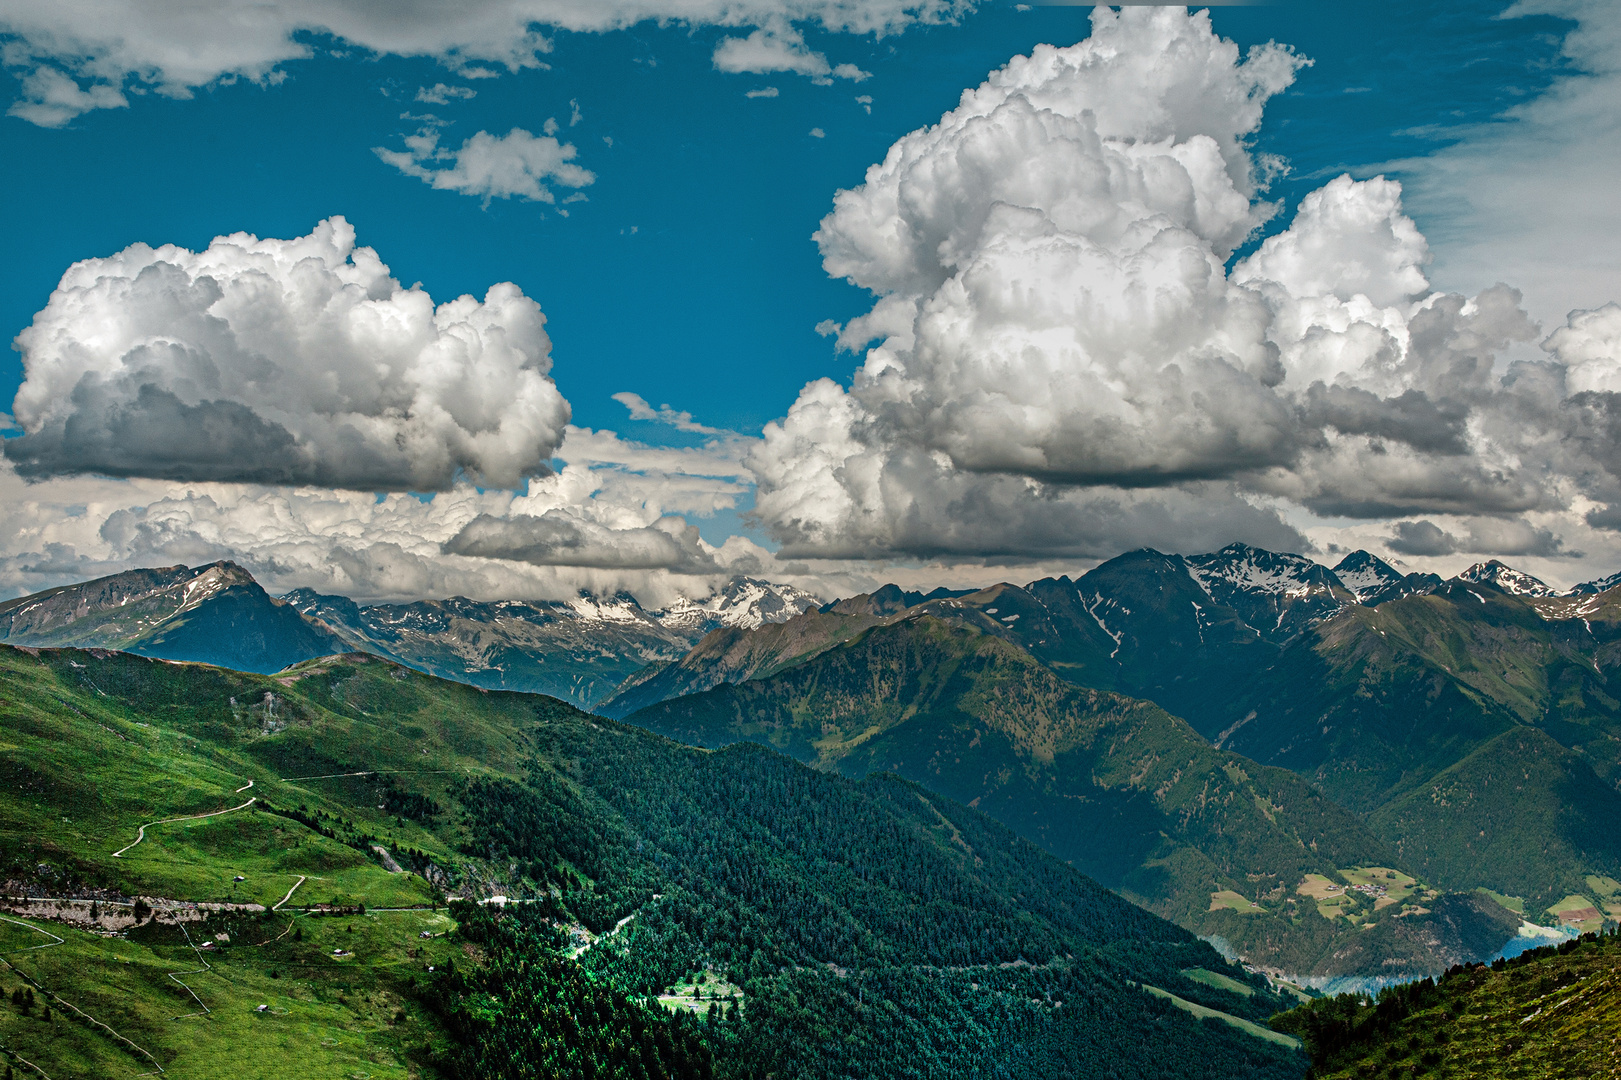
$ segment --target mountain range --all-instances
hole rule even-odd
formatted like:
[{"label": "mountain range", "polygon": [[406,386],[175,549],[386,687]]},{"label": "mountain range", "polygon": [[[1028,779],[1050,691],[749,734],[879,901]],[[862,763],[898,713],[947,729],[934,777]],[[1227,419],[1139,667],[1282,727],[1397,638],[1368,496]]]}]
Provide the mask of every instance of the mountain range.
[{"label": "mountain range", "polygon": [[602,711],[703,746],[750,738],[848,776],[885,768],[979,807],[1128,896],[1272,969],[1310,977],[1437,972],[1460,960],[1490,954],[1527,921],[1592,928],[1621,910],[1592,884],[1621,870],[1621,841],[1607,824],[1620,816],[1621,686],[1612,687],[1621,594],[1579,589],[1565,595],[1499,563],[1482,564],[1449,581],[1404,574],[1363,552],[1330,570],[1300,557],[1235,546],[1201,557],[1130,552],[1083,575],[908,602],[892,587],[757,632],[712,634],[686,657],[604,702]]},{"label": "mountain range", "polygon": [[645,665],[679,658],[710,630],[720,627],[753,628],[815,608],[819,601],[797,588],[737,577],[704,601],[683,600],[660,611],[646,611],[630,594],[602,597],[583,595],[568,601],[479,602],[463,598],[362,606],[347,598],[301,589],[275,599],[236,563],[221,562],[202,566],[137,570],[0,603],[0,642],[32,646],[100,647],[166,659],[207,662],[243,671],[274,672],[297,662],[335,653],[364,650],[430,673],[488,688],[541,692],[590,708]]},{"label": "mountain range", "polygon": [[[1494,560],[1449,579],[1401,572],[1367,552],[1350,553],[1331,569],[1302,556],[1234,545],[1200,556],[1131,551],[1080,576],[919,594],[893,586],[824,604],[788,587],[737,578],[711,600],[647,612],[629,596],[486,604],[463,599],[369,606],[301,590],[275,601],[233,565],[134,572],[0,605],[0,637],[17,644],[98,646],[263,671],[335,651],[356,650],[485,688],[536,690],[699,746],[754,741],[851,778],[889,771],[977,808],[1145,907],[1271,971],[1316,981],[1434,973],[1557,923],[1592,929],[1621,910],[1593,881],[1621,876],[1621,843],[1606,824],[1621,814],[1621,684],[1621,591],[1605,578],[1563,593]],[[242,628],[282,650],[221,654]]]}]

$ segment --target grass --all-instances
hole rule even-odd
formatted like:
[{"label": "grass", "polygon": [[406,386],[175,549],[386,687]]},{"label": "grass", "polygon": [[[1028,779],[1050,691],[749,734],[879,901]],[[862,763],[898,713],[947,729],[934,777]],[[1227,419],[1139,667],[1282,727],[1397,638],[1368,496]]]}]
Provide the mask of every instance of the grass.
[{"label": "grass", "polygon": [[[0,1045],[54,1077],[134,1075],[161,1063],[168,1077],[406,1078],[421,1075],[410,1055],[441,1035],[412,1002],[410,984],[428,963],[449,959],[448,944],[416,935],[452,925],[432,909],[435,893],[419,875],[389,873],[364,848],[368,837],[398,850],[408,845],[449,863],[452,838],[385,811],[376,778],[282,781],[282,776],[388,768],[433,771],[439,788],[471,770],[514,764],[517,738],[500,726],[500,706],[458,716],[458,698],[479,692],[458,687],[437,698],[416,690],[414,677],[354,680],[354,666],[319,660],[277,679],[127,657],[66,653],[29,655],[0,651],[0,872],[34,890],[104,888],[132,897],[274,906],[302,876],[305,880],[281,912],[220,911],[183,927],[150,923],[118,937],[78,925],[25,918],[0,923]],[[305,915],[303,904],[366,905],[364,916]],[[37,1006],[26,1016],[10,1004],[10,992],[32,984]],[[328,836],[270,808],[303,812],[336,835]],[[264,695],[282,693],[274,725],[265,723]],[[213,817],[153,823],[237,807],[252,797],[254,804]],[[105,1028],[47,996],[54,990]]]},{"label": "grass", "polygon": [[1434,986],[1415,985],[1386,991],[1377,1009],[1351,995],[1319,1000],[1273,1019],[1276,1026],[1308,1034],[1317,1080],[1381,1080],[1421,1075],[1439,1080],[1495,1080],[1561,1078],[1572,1080],[1614,1076],[1617,1039],[1621,1036],[1621,936],[1592,936],[1529,952],[1512,961],[1456,969]]},{"label": "grass", "polygon": [[1218,989],[1226,990],[1247,998],[1254,995],[1254,988],[1233,978],[1201,968],[1183,969],[1183,974],[1193,981]]},{"label": "grass", "polygon": [[[431,912],[377,912],[342,918],[303,916],[214,917],[188,928],[192,942],[224,934],[231,939],[200,955],[177,928],[148,926],[133,931],[126,940],[53,924],[42,926],[64,943],[25,951],[29,943],[47,939],[9,923],[0,934],[0,984],[8,993],[0,1012],[0,1042],[54,1076],[117,1076],[150,1071],[155,1061],[175,1080],[229,1076],[252,1080],[295,1076],[321,1080],[356,1077],[405,1078],[421,1075],[408,1056],[435,1036],[409,995],[409,981],[429,963],[445,963],[452,945],[416,936],[422,929],[446,930],[450,920]],[[9,1002],[9,992],[26,984],[34,986],[37,1004],[31,1015],[23,1015]],[[45,995],[50,990],[107,1027],[96,1025]],[[279,934],[290,923],[296,930],[264,946],[254,941]],[[334,947],[351,953],[351,962],[331,958]],[[176,972],[197,1000],[169,976]],[[44,1005],[52,1005],[52,1021],[43,1020]]]},{"label": "grass", "polygon": [[1244,914],[1265,914],[1265,909],[1232,890],[1221,890],[1212,893],[1208,910],[1213,911],[1224,909],[1229,909]]},{"label": "grass", "polygon": [[1373,901],[1375,911],[1402,903],[1421,889],[1416,879],[1392,868],[1378,866],[1341,869],[1340,873],[1349,883],[1351,889],[1361,892]]},{"label": "grass", "polygon": [[1522,916],[1525,916],[1525,900],[1520,897],[1506,895],[1484,888],[1479,888],[1475,890],[1488,897],[1502,907]]},{"label": "grass", "polygon": [[1168,1000],[1174,1005],[1200,1019],[1210,1018],[1219,1020],[1257,1038],[1283,1046],[1296,1049],[1301,1048],[1301,1041],[1291,1036],[1274,1031],[1248,1020],[1233,1016],[1224,1012],[1188,1001],[1160,988],[1144,984],[1142,988],[1151,994]]}]

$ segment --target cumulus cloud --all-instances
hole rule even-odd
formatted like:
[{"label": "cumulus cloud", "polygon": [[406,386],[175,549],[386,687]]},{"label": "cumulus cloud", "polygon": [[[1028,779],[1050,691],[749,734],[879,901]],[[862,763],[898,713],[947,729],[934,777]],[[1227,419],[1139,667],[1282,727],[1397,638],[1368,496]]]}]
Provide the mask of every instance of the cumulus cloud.
[{"label": "cumulus cloud", "polygon": [[[1238,537],[1288,538],[1304,516],[1379,519],[1441,513],[1469,520],[1454,543],[1493,553],[1566,554],[1555,534],[1518,516],[1557,510],[1575,495],[1621,506],[1621,378],[1614,345],[1621,309],[1580,314],[1546,342],[1550,363],[1499,362],[1540,335],[1515,290],[1499,284],[1470,297],[1432,291],[1425,269],[1431,256],[1392,179],[1338,177],[1303,199],[1288,226],[1228,269],[1231,253],[1280,209],[1260,197],[1270,165],[1248,151],[1268,98],[1288,86],[1305,60],[1275,43],[1241,52],[1212,32],[1207,16],[1168,9],[1095,9],[1091,37],[1070,48],[1041,47],[993,74],[936,124],[901,137],[858,187],[840,192],[816,234],[826,270],[874,293],[872,310],[845,323],[817,326],[866,358],[850,384],[813,382],[752,452],[759,517],[794,555],[1090,552],[1160,528],[1154,545],[1177,548],[1214,521]],[[1393,541],[1437,549],[1443,541],[1415,524]]]},{"label": "cumulus cloud", "polygon": [[774,98],[780,95],[777,87],[772,86],[750,90],[745,92],[745,96],[749,98]]},{"label": "cumulus cloud", "polygon": [[438,305],[421,288],[404,288],[343,218],[323,220],[309,235],[283,241],[240,234],[218,237],[202,252],[137,244],[109,257],[70,266],[46,306],[16,340],[26,374],[12,408],[24,435],[4,442],[4,454],[24,477],[85,473],[200,481],[312,484],[368,490],[444,490],[465,473],[493,486],[514,487],[547,470],[571,411],[550,377],[550,345],[540,307],[509,282],[492,286],[482,300],[467,295]]},{"label": "cumulus cloud", "polygon": [[376,146],[374,153],[383,161],[437,189],[483,197],[486,207],[492,198],[514,198],[551,204],[557,201],[551,185],[577,189],[593,184],[596,176],[574,162],[578,152],[574,144],[562,143],[550,134],[536,136],[521,128],[514,128],[505,136],[495,136],[481,130],[453,150],[439,145],[439,122],[432,121],[404,140],[407,150],[398,151]]},{"label": "cumulus cloud", "polygon": [[125,89],[148,90],[180,99],[228,77],[271,83],[284,74],[284,63],[314,55],[311,36],[327,35],[375,54],[430,57],[468,78],[541,66],[551,44],[545,30],[596,32],[622,29],[646,20],[739,28],[787,25],[790,20],[856,34],[897,32],[914,23],[950,20],[972,8],[971,0],[874,0],[857,4],[836,0],[474,0],[457,4],[379,5],[362,0],[270,0],[264,3],[199,5],[181,0],[156,0],[136,6],[117,0],[64,0],[48,4],[10,4],[0,7],[0,30],[9,36],[0,61],[22,77],[22,94],[10,112],[30,122],[59,127],[88,109],[126,106]]},{"label": "cumulus cloud", "polygon": [[1621,392],[1621,304],[1612,302],[1599,309],[1572,312],[1565,325],[1555,330],[1543,344],[1543,348],[1567,368],[1567,384],[1572,393],[1595,392],[1612,393]]}]

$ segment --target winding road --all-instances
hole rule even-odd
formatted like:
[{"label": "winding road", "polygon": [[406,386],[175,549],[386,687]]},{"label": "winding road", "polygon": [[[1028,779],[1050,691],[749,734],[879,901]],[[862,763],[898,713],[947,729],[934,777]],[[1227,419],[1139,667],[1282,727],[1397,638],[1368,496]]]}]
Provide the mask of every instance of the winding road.
[{"label": "winding road", "polygon": [[257,802],[257,797],[252,797],[247,801],[237,806],[213,812],[158,820],[141,825],[136,840],[112,854],[112,858],[120,858],[129,850],[140,844],[144,839],[145,829],[161,824],[210,818],[237,811],[245,808]]}]

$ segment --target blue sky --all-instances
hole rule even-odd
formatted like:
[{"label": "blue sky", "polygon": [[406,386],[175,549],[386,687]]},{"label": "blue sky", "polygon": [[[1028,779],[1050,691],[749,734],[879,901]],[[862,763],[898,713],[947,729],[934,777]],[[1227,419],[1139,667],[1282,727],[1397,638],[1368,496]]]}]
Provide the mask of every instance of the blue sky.
[{"label": "blue sky", "polygon": [[[1621,503],[1621,481],[1546,481],[1584,469],[1563,456],[1503,481],[1506,435],[1530,405],[1449,403],[1440,384],[1339,382],[1394,406],[1403,390],[1470,431],[1469,474],[1450,474],[1458,448],[1415,464],[1434,476],[1370,493],[1329,475],[1358,473],[1356,453],[1385,454],[1381,430],[1331,425],[1332,454],[1296,429],[1326,421],[1295,397],[1287,449],[1249,449],[1240,465],[1099,464],[1086,445],[1090,413],[1065,413],[1029,468],[969,432],[920,428],[871,459],[901,494],[881,511],[857,507],[854,464],[767,461],[762,426],[811,432],[806,384],[826,377],[860,399],[850,437],[870,441],[895,421],[859,386],[864,348],[840,350],[817,324],[845,324],[873,308],[873,292],[829,275],[813,235],[839,191],[856,188],[893,145],[936,123],[991,72],[1042,43],[1068,47],[1091,34],[1090,7],[959,3],[956,19],[909,21],[909,12],[950,9],[945,0],[887,0],[888,33],[833,26],[819,3],[753,0],[728,24],[635,21],[659,0],[622,0],[621,28],[572,30],[542,23],[541,66],[509,70],[485,59],[511,43],[438,51],[432,25],[408,45],[368,48],[310,26],[299,0],[268,6],[279,18],[261,55],[204,33],[170,51],[98,44],[95,0],[20,6],[12,17],[0,186],[0,333],[22,333],[75,260],[108,258],[137,242],[202,250],[225,233],[292,239],[341,214],[402,284],[418,282],[438,303],[511,281],[546,314],[553,375],[577,433],[533,436],[560,459],[596,470],[493,502],[464,485],[430,499],[418,549],[443,552],[472,515],[585,521],[604,544],[670,552],[655,571],[624,555],[570,565],[559,555],[457,577],[440,565],[391,581],[328,577],[257,548],[253,528],[224,516],[292,498],[293,487],[197,487],[209,473],[132,469],[117,481],[55,465],[4,481],[8,499],[34,515],[0,539],[0,592],[143,562],[230,554],[283,581],[373,596],[456,590],[490,595],[629,586],[660,596],[705,591],[726,571],[769,573],[833,592],[885,577],[938,581],[1083,567],[1129,543],[1179,549],[1227,538],[1312,550],[1327,561],[1357,545],[1422,566],[1504,554],[1558,580],[1583,578],[1592,560],[1621,558],[1605,508]],[[1616,73],[1602,56],[1618,21],[1589,0],[1539,0],[1506,13],[1503,3],[1278,3],[1210,8],[1214,32],[1247,52],[1275,41],[1310,59],[1271,100],[1246,146],[1259,171],[1285,166],[1257,196],[1282,208],[1225,258],[1230,271],[1290,226],[1303,200],[1341,174],[1402,179],[1406,198],[1379,211],[1399,247],[1404,212],[1430,242],[1408,271],[1470,298],[1500,280],[1523,290],[1523,325],[1489,347],[1497,377],[1515,360],[1570,365],[1607,347],[1595,322],[1558,350],[1543,340],[1572,309],[1598,309],[1615,295],[1615,221],[1595,219],[1615,110],[1599,107]],[[591,183],[550,182],[555,203],[434,188],[382,159],[428,124],[448,149],[479,132],[555,133]],[[815,80],[795,71],[723,72],[719,48],[752,32],[823,68],[852,65]],[[363,557],[393,525],[359,521],[341,480],[332,497],[350,510],[309,514]],[[974,507],[1014,523],[933,542],[929,504],[955,522]],[[950,460],[950,495],[903,469],[909,443]],[[633,418],[613,395],[630,391],[721,434]],[[614,23],[591,5],[525,0],[565,25]],[[20,352],[0,357],[0,402],[9,402],[26,376]],[[811,488],[759,511],[758,491],[782,492],[818,469]],[[822,518],[860,511],[884,526],[821,528]],[[1586,204],[1559,191],[1566,177],[1587,177]],[[1007,510],[1007,483],[1027,484],[1032,502]],[[1423,317],[1414,292],[1391,324]],[[124,107],[88,107],[92,96],[123,93]],[[225,515],[207,530],[192,498]],[[701,531],[703,552],[680,535],[682,521]],[[1606,367],[1579,384],[1609,392]],[[52,52],[70,30],[91,44]],[[1353,197],[1371,207],[1384,195],[1359,187]],[[387,26],[351,36],[393,42]],[[578,429],[618,432],[590,442]]]},{"label": "blue sky", "polygon": [[[8,339],[28,324],[70,262],[140,242],[200,247],[220,233],[298,236],[323,217],[343,213],[404,282],[420,281],[438,299],[512,280],[543,305],[556,346],[557,378],[581,425],[627,428],[626,411],[609,396],[626,389],[691,412],[710,425],[758,432],[810,378],[848,375],[856,361],[813,330],[825,318],[844,321],[870,304],[865,292],[826,277],[810,237],[837,189],[853,186],[899,135],[932,122],[989,71],[1038,43],[1069,44],[1087,36],[1089,7],[987,5],[953,25],[915,27],[883,39],[810,31],[809,45],[873,73],[869,80],[818,87],[793,74],[725,74],[713,69],[711,51],[728,30],[644,24],[623,32],[558,34],[546,69],[465,81],[429,59],[361,58],[339,43],[317,39],[318,58],[284,64],[287,81],[267,89],[245,82],[203,90],[188,102],[136,97],[129,108],[88,112],[60,131],[4,120],[7,168],[0,217],[9,253],[0,278],[0,329]],[[1484,120],[1545,87],[1561,66],[1558,44],[1565,21],[1543,16],[1498,20],[1501,3],[1283,4],[1214,8],[1215,28],[1241,45],[1285,41],[1314,61],[1270,108],[1256,146],[1292,165],[1271,194],[1290,201],[1346,168],[1358,174],[1443,145],[1449,131]],[[565,132],[597,179],[566,219],[544,204],[436,191],[378,161],[371,147],[397,144],[418,125],[399,114],[432,112],[451,122],[446,138],[568,120],[575,100],[583,119]],[[412,101],[418,89],[439,83],[471,87],[478,97],[437,106]],[[10,400],[23,371],[15,353],[0,366],[0,397]],[[747,99],[744,92],[770,86],[778,97]],[[854,99],[872,96],[870,116]],[[669,437],[648,423],[644,437]]]}]

